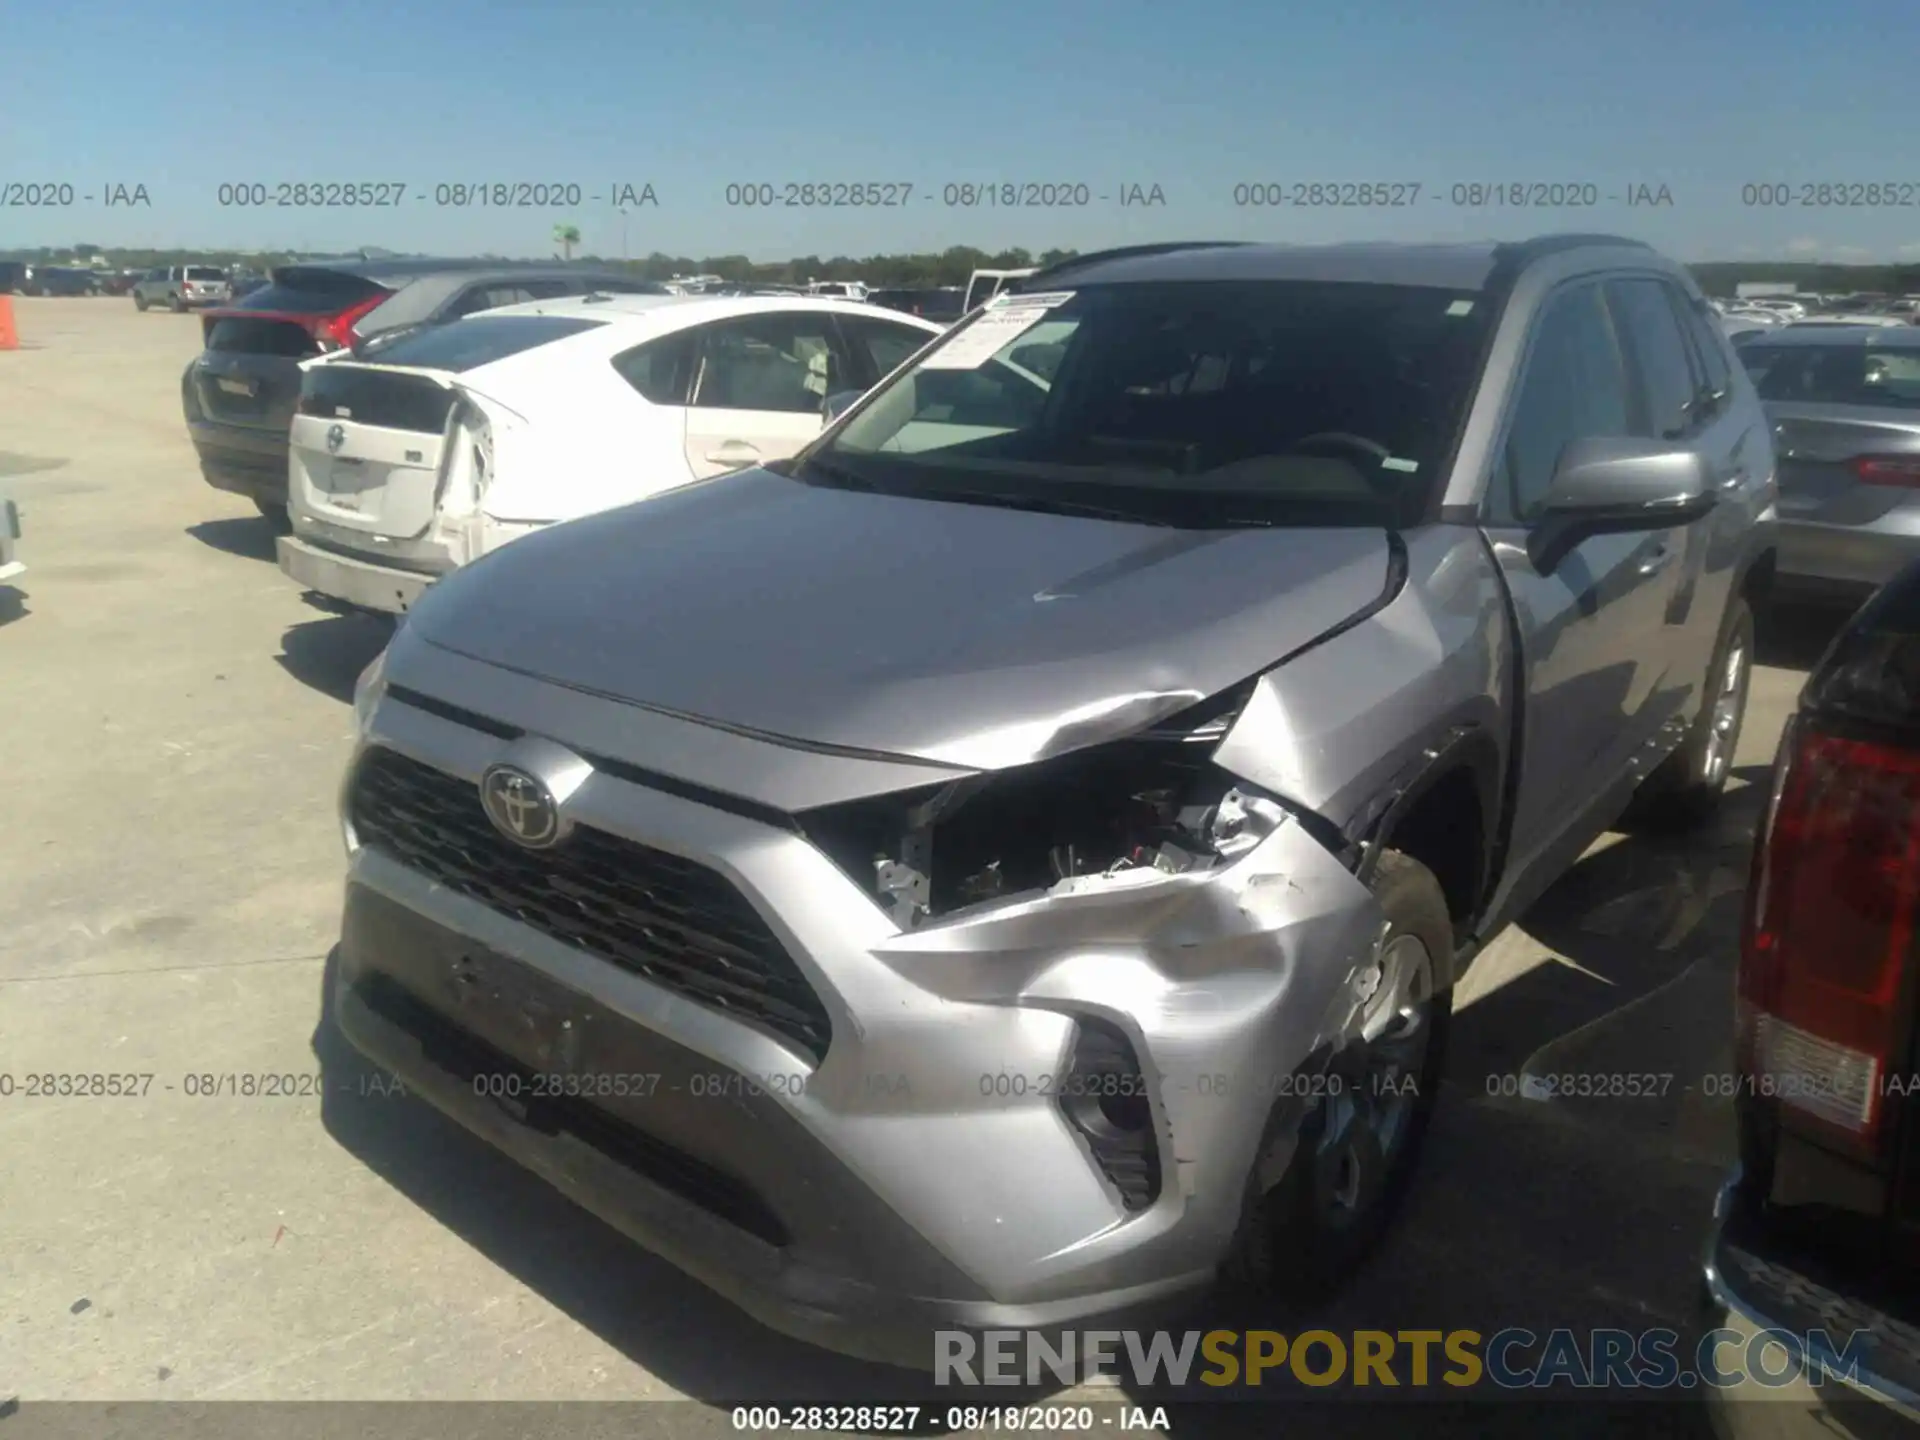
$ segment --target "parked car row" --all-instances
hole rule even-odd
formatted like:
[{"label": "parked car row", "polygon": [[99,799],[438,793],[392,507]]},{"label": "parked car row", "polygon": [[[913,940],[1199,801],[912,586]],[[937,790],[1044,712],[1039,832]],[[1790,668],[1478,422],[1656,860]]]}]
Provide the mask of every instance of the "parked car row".
[{"label": "parked car row", "polygon": [[503,306],[562,295],[658,293],[658,284],[575,265],[400,259],[292,265],[275,271],[269,283],[232,302],[213,305],[202,313],[205,348],[182,376],[183,406],[204,476],[212,486],[251,498],[264,514],[285,523],[288,489],[288,434],[301,394],[301,361],[336,351],[352,351],[401,331],[429,328]]}]

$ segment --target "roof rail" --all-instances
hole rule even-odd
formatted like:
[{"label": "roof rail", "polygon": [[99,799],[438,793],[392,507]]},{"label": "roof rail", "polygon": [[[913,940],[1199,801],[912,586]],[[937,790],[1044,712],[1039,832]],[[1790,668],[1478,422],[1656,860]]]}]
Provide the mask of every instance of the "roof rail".
[{"label": "roof rail", "polygon": [[1496,256],[1517,265],[1522,265],[1547,256],[1570,250],[1599,246],[1616,247],[1649,250],[1654,247],[1644,241],[1606,233],[1568,233],[1540,236],[1525,241],[1507,242],[1496,246]]},{"label": "roof rail", "polygon": [[1039,270],[1008,288],[1025,289],[1039,282],[1093,264],[1200,249],[1240,247],[1254,242],[1218,241],[1185,241],[1152,243],[1106,249],[1075,256]]}]

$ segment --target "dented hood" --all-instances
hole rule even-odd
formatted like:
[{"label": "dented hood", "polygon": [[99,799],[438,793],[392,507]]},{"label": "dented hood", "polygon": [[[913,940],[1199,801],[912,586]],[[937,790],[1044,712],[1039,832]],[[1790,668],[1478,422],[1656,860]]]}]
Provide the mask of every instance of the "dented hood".
[{"label": "dented hood", "polygon": [[1380,529],[1261,529],[1203,532],[814,487],[753,469],[533,534],[447,576],[416,605],[408,626],[418,637],[456,653],[582,690],[781,739],[979,769],[1001,769],[1128,733],[1264,669],[1380,599],[1389,577],[1389,539]]}]

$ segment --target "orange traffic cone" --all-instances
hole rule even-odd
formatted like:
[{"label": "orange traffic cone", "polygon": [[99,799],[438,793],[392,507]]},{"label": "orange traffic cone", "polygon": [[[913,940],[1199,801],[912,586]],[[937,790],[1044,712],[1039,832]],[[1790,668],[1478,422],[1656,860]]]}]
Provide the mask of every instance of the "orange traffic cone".
[{"label": "orange traffic cone", "polygon": [[14,320],[11,295],[0,293],[0,350],[15,350],[19,348],[19,340]]}]

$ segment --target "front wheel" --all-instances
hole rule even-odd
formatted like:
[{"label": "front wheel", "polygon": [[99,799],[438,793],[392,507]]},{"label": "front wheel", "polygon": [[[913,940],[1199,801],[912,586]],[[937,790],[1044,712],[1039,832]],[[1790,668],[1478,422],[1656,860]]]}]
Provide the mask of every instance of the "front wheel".
[{"label": "front wheel", "polygon": [[271,528],[277,533],[290,533],[292,527],[287,505],[283,503],[256,499],[254,503],[261,516],[267,520]]},{"label": "front wheel", "polygon": [[1371,889],[1388,917],[1372,988],[1357,1030],[1316,1084],[1304,1087],[1315,1099],[1300,1121],[1292,1101],[1275,1104],[1248,1181],[1240,1225],[1222,1275],[1230,1287],[1289,1300],[1321,1299],[1345,1283],[1370,1254],[1410,1185],[1438,1095],[1451,1007],[1452,924],[1443,893],[1431,871],[1407,855],[1389,849],[1381,854]]},{"label": "front wheel", "polygon": [[1746,599],[1736,596],[1730,606],[1704,683],[1701,709],[1679,748],[1643,782],[1634,802],[1634,817],[1656,827],[1681,828],[1705,823],[1716,812],[1730,775],[1744,721],[1755,648],[1755,620]]},{"label": "front wheel", "polygon": [[145,295],[136,292],[133,297],[134,304],[137,311],[144,312],[149,308],[149,302]]}]

